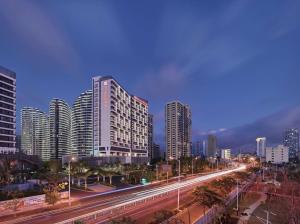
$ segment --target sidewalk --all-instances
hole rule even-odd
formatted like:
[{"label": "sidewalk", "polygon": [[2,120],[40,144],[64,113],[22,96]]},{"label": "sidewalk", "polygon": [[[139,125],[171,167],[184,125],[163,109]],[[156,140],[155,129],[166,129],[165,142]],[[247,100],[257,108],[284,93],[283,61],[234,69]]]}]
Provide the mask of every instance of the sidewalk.
[{"label": "sidewalk", "polygon": [[242,224],[247,223],[255,209],[261,205],[261,203],[265,201],[267,197],[266,196],[264,193],[260,193],[260,198],[254,203],[249,206],[250,207],[246,209],[242,212],[249,214],[246,216],[241,216],[238,222],[238,224]]}]

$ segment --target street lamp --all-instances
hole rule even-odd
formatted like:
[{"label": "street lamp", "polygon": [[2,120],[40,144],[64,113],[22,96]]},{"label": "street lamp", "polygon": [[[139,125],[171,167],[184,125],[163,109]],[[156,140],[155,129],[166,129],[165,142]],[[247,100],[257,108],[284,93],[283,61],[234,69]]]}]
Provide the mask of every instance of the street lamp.
[{"label": "street lamp", "polygon": [[192,177],[194,173],[194,167],[193,163],[194,159],[197,160],[199,158],[197,157],[193,158],[192,159]]},{"label": "street lamp", "polygon": [[[177,209],[179,212],[180,202],[180,175],[181,177],[180,169],[181,171],[180,167],[181,169],[180,164],[180,159],[177,159],[178,163],[178,183],[177,198]],[[173,157],[169,157],[170,160],[173,160]]]},{"label": "street lamp", "polygon": [[68,197],[69,195],[68,199],[69,207],[71,204],[71,161],[75,161],[75,157],[71,157],[71,160],[70,158],[68,162],[69,176],[69,192]]},{"label": "street lamp", "polygon": [[239,198],[239,189],[238,178],[237,181],[237,216],[239,212],[239,200],[238,202]]},{"label": "street lamp", "polygon": [[180,202],[180,174],[181,176],[180,171],[180,159],[178,159],[179,167],[178,183],[178,193],[177,197],[178,195],[177,200],[177,209],[179,212]]}]

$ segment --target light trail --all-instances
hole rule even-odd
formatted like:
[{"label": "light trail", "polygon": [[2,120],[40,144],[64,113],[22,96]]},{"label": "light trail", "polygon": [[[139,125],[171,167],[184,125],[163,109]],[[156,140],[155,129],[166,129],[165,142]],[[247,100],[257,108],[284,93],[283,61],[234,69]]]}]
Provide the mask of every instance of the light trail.
[{"label": "light trail", "polygon": [[218,172],[199,177],[194,178],[189,180],[185,180],[179,183],[178,182],[171,184],[167,186],[160,187],[149,190],[142,191],[137,193],[133,193],[130,197],[122,198],[118,200],[112,201],[112,205],[110,207],[104,208],[100,210],[92,212],[82,215],[66,220],[59,222],[55,223],[58,224],[64,224],[71,223],[77,220],[83,219],[89,217],[95,216],[99,214],[104,214],[113,210],[119,208],[136,203],[147,200],[147,199],[162,195],[172,191],[178,190],[176,189],[181,188],[192,186],[195,184],[203,182],[208,180],[214,178],[229,174],[235,172],[244,170],[246,167],[244,164],[239,167],[231,170],[223,171]]}]

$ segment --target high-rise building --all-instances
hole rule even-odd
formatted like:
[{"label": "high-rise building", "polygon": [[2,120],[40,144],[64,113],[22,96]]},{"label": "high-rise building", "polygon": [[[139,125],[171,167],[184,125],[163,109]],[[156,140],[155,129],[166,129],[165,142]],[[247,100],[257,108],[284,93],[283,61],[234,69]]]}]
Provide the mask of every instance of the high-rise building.
[{"label": "high-rise building", "polygon": [[44,161],[48,161],[50,158],[50,154],[49,131],[49,120],[47,115],[43,112],[35,108],[29,107],[24,107],[21,111],[21,151],[28,155],[36,155],[40,157]]},{"label": "high-rise building", "polygon": [[152,114],[148,114],[148,155],[150,160],[154,158],[154,148],[152,147],[154,147],[153,143],[154,145],[153,138],[153,116]]},{"label": "high-rise building", "polygon": [[192,146],[191,139],[191,111],[189,106],[183,104],[178,101],[173,101],[166,104],[165,109],[165,130],[167,158],[168,159],[172,158],[177,159],[184,156],[191,156],[191,150]]},{"label": "high-rise building", "polygon": [[5,68],[0,66],[0,153],[15,153],[16,149],[15,145],[16,141],[16,83],[16,73]]},{"label": "high-rise building", "polygon": [[92,120],[92,90],[88,90],[81,94],[75,101],[72,108],[72,155],[77,155],[80,157],[87,157],[93,155],[93,144],[92,137],[93,139]]},{"label": "high-rise building", "polygon": [[266,155],[266,137],[260,137],[256,139],[257,145],[257,156],[261,157],[265,157]]},{"label": "high-rise building", "polygon": [[289,159],[292,160],[296,159],[298,157],[299,149],[299,133],[298,129],[294,128],[295,129],[289,129],[285,131],[284,136],[283,145],[287,147],[288,147],[289,151]]},{"label": "high-rise building", "polygon": [[103,77],[99,76],[93,78],[93,152],[94,156],[120,156],[125,158],[127,162],[131,162],[131,157],[139,157],[148,158],[148,103],[147,101],[136,96],[131,95],[111,76],[107,76]]},{"label": "high-rise building", "polygon": [[216,157],[217,155],[217,137],[214,135],[208,135],[207,145],[206,150],[207,151],[206,154],[207,157]]},{"label": "high-rise building", "polygon": [[266,162],[270,162],[274,164],[280,164],[289,162],[289,151],[288,147],[281,145],[276,146],[278,147],[266,147]]},{"label": "high-rise building", "polygon": [[71,154],[71,110],[67,103],[63,100],[59,99],[53,99],[50,103],[49,124],[50,122],[50,141],[51,159],[62,159],[63,157]]},{"label": "high-rise building", "polygon": [[194,156],[202,156],[204,155],[203,148],[203,143],[201,141],[197,141],[193,143],[193,147],[192,154]]},{"label": "high-rise building", "polygon": [[153,159],[156,159],[161,158],[160,145],[159,144],[155,144],[154,142],[153,147]]}]

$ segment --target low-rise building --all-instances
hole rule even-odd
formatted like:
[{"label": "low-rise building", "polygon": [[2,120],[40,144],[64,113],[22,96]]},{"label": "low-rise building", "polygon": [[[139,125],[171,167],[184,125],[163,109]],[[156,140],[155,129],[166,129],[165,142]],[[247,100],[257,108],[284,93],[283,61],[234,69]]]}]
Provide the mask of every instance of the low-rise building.
[{"label": "low-rise building", "polygon": [[267,147],[266,150],[266,162],[270,162],[274,164],[280,164],[289,162],[289,151],[288,147],[281,145],[276,146],[278,147]]},{"label": "low-rise building", "polygon": [[231,149],[221,149],[221,158],[227,160],[229,160],[231,157]]}]

